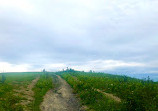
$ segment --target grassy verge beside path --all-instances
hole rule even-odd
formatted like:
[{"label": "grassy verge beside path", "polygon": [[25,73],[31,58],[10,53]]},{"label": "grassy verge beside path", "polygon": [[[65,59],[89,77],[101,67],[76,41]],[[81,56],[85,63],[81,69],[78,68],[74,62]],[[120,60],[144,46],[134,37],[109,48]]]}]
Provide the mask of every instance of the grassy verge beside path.
[{"label": "grassy verge beside path", "polygon": [[33,89],[34,93],[34,97],[35,99],[33,103],[33,111],[40,111],[40,105],[43,100],[43,98],[47,91],[53,88],[54,87],[52,83],[52,76],[48,74],[42,74],[41,73],[40,78],[37,83]]}]

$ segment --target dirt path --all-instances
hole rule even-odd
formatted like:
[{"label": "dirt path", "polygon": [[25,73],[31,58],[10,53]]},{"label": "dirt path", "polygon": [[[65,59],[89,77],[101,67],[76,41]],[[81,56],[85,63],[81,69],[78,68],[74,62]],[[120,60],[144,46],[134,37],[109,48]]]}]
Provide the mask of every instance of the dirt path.
[{"label": "dirt path", "polygon": [[34,92],[32,90],[39,79],[39,77],[35,78],[37,79],[32,80],[32,81],[26,88],[22,86],[21,85],[20,89],[16,90],[13,90],[17,93],[14,95],[26,98],[23,100],[21,100],[20,104],[24,106],[24,111],[29,111],[30,109],[31,108],[27,106],[30,104],[31,104],[34,99],[33,96],[34,96]]},{"label": "dirt path", "polygon": [[78,101],[75,97],[73,93],[72,94],[72,89],[65,80],[64,80],[59,76],[57,76],[57,80],[59,84],[58,88],[54,91],[52,90],[48,91],[44,98],[44,100],[41,105],[40,107],[42,111],[81,111],[80,109],[80,105]]}]

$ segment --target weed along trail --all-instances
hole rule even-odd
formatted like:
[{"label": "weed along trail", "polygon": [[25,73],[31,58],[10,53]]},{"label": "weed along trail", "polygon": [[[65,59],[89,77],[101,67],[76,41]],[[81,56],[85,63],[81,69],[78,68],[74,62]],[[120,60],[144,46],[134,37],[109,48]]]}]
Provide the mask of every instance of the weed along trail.
[{"label": "weed along trail", "polygon": [[42,111],[81,111],[80,109],[80,105],[78,100],[77,100],[72,92],[72,89],[71,88],[65,80],[64,80],[59,76],[57,76],[56,81],[58,83],[58,87],[54,90],[49,90],[44,97],[44,99],[40,107]]}]

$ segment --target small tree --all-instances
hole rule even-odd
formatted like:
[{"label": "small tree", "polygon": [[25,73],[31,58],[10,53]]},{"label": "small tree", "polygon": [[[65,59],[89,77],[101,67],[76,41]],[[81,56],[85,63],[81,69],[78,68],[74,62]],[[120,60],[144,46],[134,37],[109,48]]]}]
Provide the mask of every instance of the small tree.
[{"label": "small tree", "polygon": [[90,69],[89,73],[93,73],[92,69],[91,71]]},{"label": "small tree", "polygon": [[48,77],[48,73],[44,68],[43,70],[43,74],[44,74],[47,79]]},{"label": "small tree", "polygon": [[3,73],[2,75],[2,83],[4,83],[6,79],[5,75]]},{"label": "small tree", "polygon": [[44,74],[46,71],[44,68],[43,70]]}]

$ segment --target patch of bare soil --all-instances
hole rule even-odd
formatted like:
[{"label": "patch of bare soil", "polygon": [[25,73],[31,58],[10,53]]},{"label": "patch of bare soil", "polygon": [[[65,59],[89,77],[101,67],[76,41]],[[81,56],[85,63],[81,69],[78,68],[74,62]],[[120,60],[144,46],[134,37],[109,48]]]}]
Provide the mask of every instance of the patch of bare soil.
[{"label": "patch of bare soil", "polygon": [[20,104],[24,106],[24,111],[28,111],[31,109],[27,106],[32,103],[34,99],[33,96],[34,96],[34,92],[32,90],[39,79],[39,77],[38,77],[32,81],[27,87],[22,86],[17,90],[13,90],[17,93],[14,95],[21,97],[25,99],[21,100]]},{"label": "patch of bare soil", "polygon": [[[114,100],[116,102],[121,102],[121,99],[119,97],[115,96],[112,94],[104,92],[98,89],[92,88],[101,93],[110,99]],[[73,76],[72,77],[77,81],[78,81],[77,77]]]},{"label": "patch of bare soil", "polygon": [[42,102],[40,107],[42,111],[81,111],[79,102],[76,98],[74,94],[71,92],[73,92],[72,89],[65,80],[64,80],[59,76],[57,76],[57,80],[59,85],[56,89],[57,90],[52,90],[48,91],[44,97],[44,98],[43,102]]},{"label": "patch of bare soil", "polygon": [[116,102],[121,102],[121,99],[116,96],[115,96],[112,94],[104,92],[98,89],[95,90],[103,94],[107,97],[115,101]]},{"label": "patch of bare soil", "polygon": [[[101,93],[110,99],[114,100],[116,102],[121,102],[121,99],[119,97],[115,96],[112,94],[104,92],[98,89],[92,88],[94,89],[100,93]],[[78,80],[78,78],[74,76],[72,76],[77,82]]]}]

